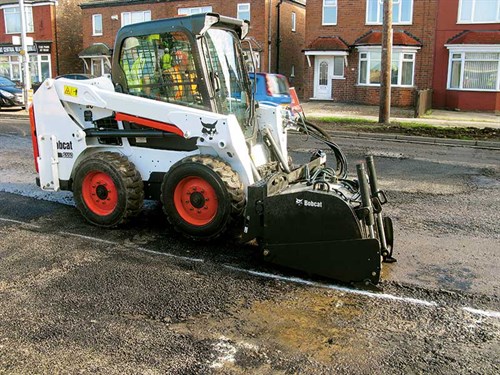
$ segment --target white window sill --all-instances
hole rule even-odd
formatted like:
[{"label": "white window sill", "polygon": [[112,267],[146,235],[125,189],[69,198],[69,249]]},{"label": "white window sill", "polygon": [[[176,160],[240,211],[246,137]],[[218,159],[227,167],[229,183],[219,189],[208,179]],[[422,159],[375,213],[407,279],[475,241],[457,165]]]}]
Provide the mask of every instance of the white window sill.
[{"label": "white window sill", "polygon": [[[395,88],[410,89],[414,89],[417,87],[413,85],[397,85],[391,84],[391,88]],[[382,86],[379,84],[365,84],[359,83],[354,86],[361,87],[371,87],[373,88]]]},{"label": "white window sill", "polygon": [[[413,25],[413,23],[411,22],[400,22],[402,23],[393,22],[393,25]],[[382,26],[383,24],[384,23],[372,22],[366,22],[365,25],[373,25]]]},{"label": "white window sill", "polygon": [[500,20],[496,20],[498,21],[457,21],[457,24],[465,24],[463,25],[472,24],[491,24],[500,23]]},{"label": "white window sill", "polygon": [[455,91],[474,92],[479,92],[492,93],[496,93],[500,92],[500,90],[492,89],[482,89],[464,88],[447,88],[448,91]]},{"label": "white window sill", "polygon": [[343,76],[333,76],[332,79],[335,80],[344,80],[347,79]]},{"label": "white window sill", "polygon": [[335,26],[338,24],[336,23],[322,23],[322,26]]}]

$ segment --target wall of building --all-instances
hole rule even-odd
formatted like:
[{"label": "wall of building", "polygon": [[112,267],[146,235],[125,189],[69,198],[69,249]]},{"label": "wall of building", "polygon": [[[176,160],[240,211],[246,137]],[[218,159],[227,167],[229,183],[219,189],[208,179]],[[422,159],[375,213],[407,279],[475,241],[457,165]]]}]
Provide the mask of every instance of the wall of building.
[{"label": "wall of building", "polygon": [[[306,12],[305,7],[298,6],[296,3],[285,1],[280,6],[280,24],[279,67],[274,68],[276,72],[286,75],[290,81],[290,85],[296,88],[297,93],[299,97],[303,97],[303,82],[304,56],[301,51],[305,38],[305,22]],[[292,12],[296,13],[296,26],[295,31],[292,31]],[[293,65],[295,74],[291,77]],[[275,56],[278,53],[276,48]]]},{"label": "wall of building", "polygon": [[437,13],[438,19],[436,30],[435,57],[433,72],[433,108],[439,108],[469,110],[488,111],[500,111],[500,94],[492,92],[447,90],[447,84],[449,57],[449,52],[445,45],[450,38],[452,38],[464,30],[499,30],[500,24],[457,24],[459,1],[456,1],[440,1]]},{"label": "wall of building", "polygon": [[[422,46],[416,55],[414,81],[414,87],[410,88],[392,87],[392,104],[396,106],[413,106],[417,90],[431,88],[434,56],[434,35],[436,24],[437,6],[438,0],[413,0],[413,16],[411,25],[402,25],[394,24],[392,29],[396,32],[405,30],[409,32],[421,41]],[[305,45],[308,45],[317,38],[323,36],[339,36],[351,45],[360,37],[371,30],[382,31],[382,25],[366,25],[366,8],[367,4],[365,0],[356,1],[338,0],[337,25],[327,26],[322,26],[322,0],[308,0],[306,20],[307,27]],[[378,87],[361,86],[357,84],[359,56],[355,48],[351,48],[348,58],[348,65],[345,69],[346,80],[333,80],[333,100],[357,103],[378,104],[379,92]],[[311,55],[311,66],[305,65],[304,75],[308,81],[305,85],[304,96],[308,98],[313,96],[314,59]]]}]

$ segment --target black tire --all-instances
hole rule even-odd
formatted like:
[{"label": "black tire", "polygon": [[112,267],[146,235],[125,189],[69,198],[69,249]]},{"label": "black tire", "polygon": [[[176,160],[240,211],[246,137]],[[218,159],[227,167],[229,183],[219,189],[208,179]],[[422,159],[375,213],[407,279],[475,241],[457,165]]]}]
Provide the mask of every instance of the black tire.
[{"label": "black tire", "polygon": [[76,205],[79,210],[86,220],[95,225],[102,227],[114,227],[125,223],[131,218],[139,213],[143,206],[144,196],[143,184],[141,176],[133,164],[125,157],[117,153],[109,152],[99,152],[88,156],[78,165],[73,182],[73,193]]},{"label": "black tire", "polygon": [[163,204],[163,208],[168,220],[178,232],[189,238],[196,240],[212,240],[226,232],[241,217],[245,202],[243,186],[238,175],[226,162],[219,158],[206,155],[198,155],[185,158],[174,164],[164,178],[161,189],[161,200]]}]

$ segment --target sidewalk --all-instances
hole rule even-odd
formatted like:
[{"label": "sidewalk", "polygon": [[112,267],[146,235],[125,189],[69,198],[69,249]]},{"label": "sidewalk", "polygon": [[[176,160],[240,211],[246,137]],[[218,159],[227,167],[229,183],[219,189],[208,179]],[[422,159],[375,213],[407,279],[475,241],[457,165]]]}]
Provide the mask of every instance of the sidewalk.
[{"label": "sidewalk", "polygon": [[[391,122],[403,122],[418,123],[442,127],[467,127],[500,129],[500,115],[496,115],[492,113],[451,111],[443,110],[432,110],[431,113],[420,118],[413,118],[414,109],[400,108],[395,107],[391,109]],[[312,118],[323,117],[339,117],[361,119],[378,122],[379,111],[379,107],[366,105],[338,103],[322,101],[309,101],[301,103],[305,113],[306,117]],[[4,108],[0,110],[0,117],[7,118],[27,118],[28,114],[27,110]]]},{"label": "sidewalk", "polygon": [[[420,118],[413,118],[414,113],[413,109],[399,108],[391,108],[391,122],[410,122],[442,127],[460,127],[491,128],[500,129],[500,116],[493,113],[450,111],[444,110],[432,110],[431,113]],[[301,103],[305,113],[306,117],[312,118],[319,117],[338,117],[362,119],[378,122],[379,112],[379,107],[365,105],[338,103],[322,101],[309,101]]]}]

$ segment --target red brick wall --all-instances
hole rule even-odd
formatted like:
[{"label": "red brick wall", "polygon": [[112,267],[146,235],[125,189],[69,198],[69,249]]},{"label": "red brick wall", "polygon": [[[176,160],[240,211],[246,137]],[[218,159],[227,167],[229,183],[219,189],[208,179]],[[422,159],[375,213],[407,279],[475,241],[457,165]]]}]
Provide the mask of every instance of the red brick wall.
[{"label": "red brick wall", "polygon": [[[434,55],[434,38],[438,0],[413,0],[413,16],[411,25],[393,25],[393,31],[408,31],[419,39],[423,45],[416,55],[414,80],[416,86],[412,88],[392,88],[392,104],[398,106],[409,106],[414,104],[415,89],[424,89],[432,87],[432,79]],[[307,27],[305,44],[307,45],[320,36],[340,36],[350,45],[361,36],[371,30],[382,31],[382,25],[366,25],[366,0],[355,1],[343,0],[338,0],[337,26],[322,26],[322,0],[308,0],[307,5],[307,12],[306,21]],[[357,86],[358,66],[358,53],[354,48],[350,53],[348,59],[349,66],[345,69],[346,81],[333,80],[333,92],[334,100],[340,100],[349,102],[378,104],[378,87]],[[305,84],[304,97],[308,98],[313,96],[313,84],[312,79],[314,71],[314,58],[311,56],[311,67],[305,64],[304,75],[309,82]]]},{"label": "red brick wall", "polygon": [[[242,0],[216,1],[183,0],[181,1],[171,1],[167,3],[152,3],[146,2],[142,4],[126,5],[88,8],[83,7],[82,11],[83,49],[94,43],[104,43],[113,48],[115,36],[118,30],[121,26],[121,12],[130,11],[140,11],[151,10],[151,16],[152,20],[177,16],[179,8],[191,7],[212,6],[212,11],[227,16],[236,17],[237,13],[237,3],[251,2],[251,15],[249,36],[254,37],[264,48],[262,55],[261,67],[267,69],[267,42],[268,4],[269,0]],[[102,36],[92,36],[92,14],[102,14],[104,32]],[[119,20],[111,20],[111,15],[117,15]]]},{"label": "red brick wall", "polygon": [[[287,76],[291,85],[295,87],[299,97],[302,97],[304,92],[303,83],[304,55],[301,51],[303,47],[305,39],[305,23],[306,11],[304,7],[299,6],[295,3],[284,1],[281,6],[280,15],[280,37],[281,41],[279,50],[280,54],[279,67],[278,72]],[[296,31],[292,32],[292,12],[296,13]],[[293,65],[295,68],[295,77],[290,77]]]},{"label": "red brick wall", "polygon": [[433,71],[433,108],[442,108],[469,110],[500,111],[499,93],[493,92],[481,92],[467,91],[447,90],[447,81],[449,52],[445,45],[449,39],[455,36],[465,30],[499,30],[500,24],[457,24],[458,14],[458,1],[439,1],[438,16],[436,35],[435,52],[435,61]]}]

